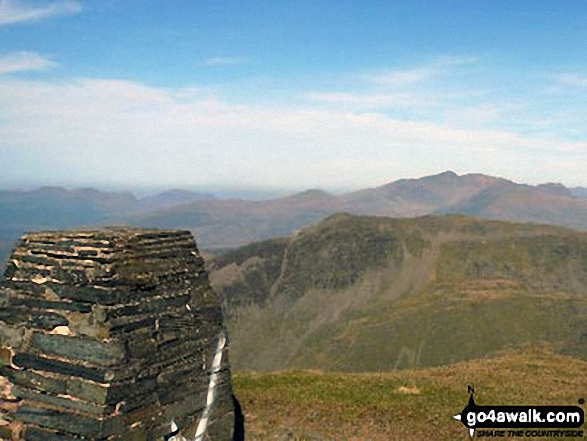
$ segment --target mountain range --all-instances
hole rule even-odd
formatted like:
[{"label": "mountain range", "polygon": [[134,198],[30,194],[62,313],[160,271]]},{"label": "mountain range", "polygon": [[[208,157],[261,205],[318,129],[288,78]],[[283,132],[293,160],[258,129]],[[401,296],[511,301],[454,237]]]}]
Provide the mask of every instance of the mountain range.
[{"label": "mountain range", "polygon": [[500,178],[479,174],[457,175],[451,171],[416,179],[401,179],[382,186],[341,194],[334,194],[314,189],[291,195],[267,200],[224,199],[211,194],[179,190],[172,190],[140,199],[128,192],[107,192],[90,189],[67,190],[59,187],[48,187],[27,191],[0,191],[0,259],[6,254],[7,250],[22,232],[32,230],[55,229],[112,224],[186,229],[192,231],[202,249],[226,249],[273,237],[290,235],[335,213],[344,212],[355,214],[401,217],[412,217],[435,213],[460,213],[484,218],[554,224],[580,229],[587,229],[587,188],[567,188],[560,184],[524,185]]},{"label": "mountain range", "polygon": [[560,225],[580,229],[587,229],[587,190],[583,188],[569,189],[560,184],[525,185],[499,178],[478,174],[458,175],[452,172],[446,172],[417,179],[403,179],[378,187],[337,195],[314,189],[288,196],[265,201],[229,200],[214,200],[196,201],[139,214],[127,220],[137,225],[191,229],[196,235],[202,248],[231,248],[271,237],[288,235],[321,220],[334,213],[345,212],[355,214],[400,217],[411,217],[437,213],[460,213],[488,219],[523,221]]}]

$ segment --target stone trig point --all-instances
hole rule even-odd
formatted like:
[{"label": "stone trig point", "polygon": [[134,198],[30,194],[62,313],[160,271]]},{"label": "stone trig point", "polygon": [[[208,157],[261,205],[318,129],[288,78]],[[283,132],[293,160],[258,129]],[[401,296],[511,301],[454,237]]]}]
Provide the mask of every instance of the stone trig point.
[{"label": "stone trig point", "polygon": [[63,441],[97,440],[151,441],[162,440],[242,440],[242,417],[231,387],[227,339],[221,312],[194,240],[190,232],[123,228],[107,228],[93,231],[44,232],[27,234],[18,242],[10,258],[0,290],[0,379],[3,383],[0,411],[0,439]]}]

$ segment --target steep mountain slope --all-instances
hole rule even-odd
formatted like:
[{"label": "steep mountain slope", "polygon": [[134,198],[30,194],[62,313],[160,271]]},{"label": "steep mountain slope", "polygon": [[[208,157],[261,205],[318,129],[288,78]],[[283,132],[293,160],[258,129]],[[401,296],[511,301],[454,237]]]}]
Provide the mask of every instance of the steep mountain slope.
[{"label": "steep mountain slope", "polygon": [[411,219],[335,215],[291,238],[258,243],[217,258],[210,264],[212,284],[225,301],[232,341],[232,361],[238,369],[275,370],[290,368],[315,368],[346,371],[381,371],[397,368],[438,365],[483,356],[505,348],[546,341],[552,344],[558,352],[587,357],[587,234],[557,227],[478,220],[460,216],[426,217]]},{"label": "steep mountain slope", "polygon": [[347,203],[349,207],[354,207],[353,212],[360,214],[390,215],[405,216],[415,216],[428,214],[440,208],[449,206],[460,202],[479,193],[485,189],[499,184],[511,182],[502,179],[480,174],[471,174],[460,176],[453,172],[448,171],[440,174],[416,179],[402,179],[376,188],[363,190],[343,195],[342,199]]}]

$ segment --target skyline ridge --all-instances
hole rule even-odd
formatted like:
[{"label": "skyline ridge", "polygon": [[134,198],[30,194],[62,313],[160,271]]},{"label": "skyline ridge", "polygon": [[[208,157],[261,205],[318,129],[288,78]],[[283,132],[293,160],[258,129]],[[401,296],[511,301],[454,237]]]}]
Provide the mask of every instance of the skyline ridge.
[{"label": "skyline ridge", "polygon": [[162,187],[145,188],[141,187],[124,187],[56,184],[52,185],[35,185],[16,187],[0,187],[0,192],[5,191],[22,192],[22,193],[38,191],[58,191],[65,190],[70,192],[97,191],[108,193],[131,193],[137,200],[144,199],[163,194],[178,195],[191,193],[198,194],[206,198],[230,198],[230,194],[242,192],[244,199],[248,199],[247,194],[251,195],[264,196],[269,200],[273,197],[294,196],[312,192],[339,195],[384,187],[400,182],[406,182],[446,177],[458,178],[471,177],[488,178],[498,181],[510,182],[519,185],[523,185],[540,188],[561,186],[569,190],[587,190],[587,186],[570,186],[562,182],[549,181],[545,182],[521,182],[508,178],[480,172],[458,173],[451,169],[431,174],[414,177],[402,177],[382,183],[375,183],[363,188],[310,187],[304,188],[269,188],[257,187],[233,188],[229,187],[223,188],[190,186]]}]

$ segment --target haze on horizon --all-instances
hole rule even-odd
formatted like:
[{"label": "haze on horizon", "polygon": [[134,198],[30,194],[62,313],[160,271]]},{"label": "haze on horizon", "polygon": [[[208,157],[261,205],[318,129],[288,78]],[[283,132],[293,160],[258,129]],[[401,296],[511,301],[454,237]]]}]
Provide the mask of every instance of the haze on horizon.
[{"label": "haze on horizon", "polygon": [[587,5],[581,1],[489,1],[407,2],[313,1],[195,2],[183,0],[170,4],[114,0],[0,0],[0,188],[52,185],[139,188],[269,188],[278,189],[327,188],[356,189],[453,170],[459,174],[482,173],[526,183],[560,182],[568,186],[587,186],[587,46]]}]

